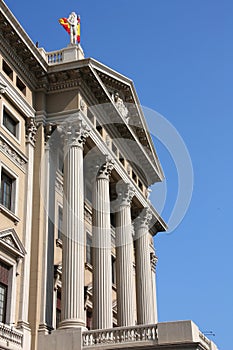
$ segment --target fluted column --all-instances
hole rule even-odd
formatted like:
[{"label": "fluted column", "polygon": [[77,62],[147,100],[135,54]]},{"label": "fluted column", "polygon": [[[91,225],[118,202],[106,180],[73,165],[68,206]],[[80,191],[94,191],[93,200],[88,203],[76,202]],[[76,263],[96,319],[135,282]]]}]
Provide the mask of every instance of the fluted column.
[{"label": "fluted column", "polygon": [[116,259],[117,293],[117,314],[118,326],[131,326],[135,324],[134,309],[134,292],[135,290],[133,278],[133,239],[132,234],[131,211],[130,205],[134,194],[133,188],[128,184],[122,184],[119,188],[118,197],[120,202],[116,216]]},{"label": "fluted column", "polygon": [[149,324],[153,323],[154,319],[154,310],[152,294],[151,269],[150,258],[149,235],[148,229],[150,221],[152,217],[150,210],[146,208],[134,222],[135,226],[135,239],[136,261],[136,286],[137,308],[137,318],[138,324]]},{"label": "fluted column", "polygon": [[158,319],[157,302],[157,298],[156,281],[156,266],[158,259],[155,254],[156,253],[152,252],[150,253],[151,269],[152,289],[152,301],[154,309],[153,310],[153,314],[154,320],[153,318],[153,323],[158,323]]},{"label": "fluted column", "polygon": [[111,258],[111,237],[110,214],[109,176],[113,168],[113,162],[108,159],[100,168],[97,174],[96,180],[94,184],[93,195],[93,329],[104,329],[112,327],[112,281]]},{"label": "fluted column", "polygon": [[85,326],[84,307],[84,232],[83,177],[83,145],[88,134],[87,127],[79,117],[71,122],[66,123],[63,128],[64,144],[64,184],[63,207],[63,231],[62,240],[63,244],[62,259],[62,306],[61,315],[62,319],[59,328],[72,328]]}]

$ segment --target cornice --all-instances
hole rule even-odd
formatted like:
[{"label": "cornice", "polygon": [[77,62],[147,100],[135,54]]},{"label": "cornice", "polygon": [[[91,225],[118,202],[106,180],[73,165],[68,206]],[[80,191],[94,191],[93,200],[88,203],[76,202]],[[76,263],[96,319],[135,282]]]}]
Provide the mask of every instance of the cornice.
[{"label": "cornice", "polygon": [[0,71],[0,84],[2,84],[6,86],[4,93],[4,97],[5,95],[12,103],[25,117],[29,117],[34,118],[35,116],[35,111],[32,106],[27,103],[23,98],[9,83],[2,73]]}]

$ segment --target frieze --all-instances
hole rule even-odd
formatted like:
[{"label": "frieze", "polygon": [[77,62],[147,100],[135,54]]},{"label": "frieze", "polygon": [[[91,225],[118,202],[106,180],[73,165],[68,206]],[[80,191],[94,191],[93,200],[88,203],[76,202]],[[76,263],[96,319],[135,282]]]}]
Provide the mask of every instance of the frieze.
[{"label": "frieze", "polygon": [[19,167],[23,170],[25,171],[25,166],[27,162],[27,158],[25,157],[16,150],[14,146],[9,143],[1,134],[0,136],[0,150],[4,153]]}]

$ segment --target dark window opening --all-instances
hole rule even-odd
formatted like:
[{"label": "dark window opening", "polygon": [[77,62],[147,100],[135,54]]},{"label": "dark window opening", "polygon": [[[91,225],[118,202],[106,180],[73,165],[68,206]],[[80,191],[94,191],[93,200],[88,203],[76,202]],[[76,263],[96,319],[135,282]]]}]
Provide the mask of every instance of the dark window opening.
[{"label": "dark window opening", "polygon": [[16,81],[16,85],[19,90],[25,95],[26,95],[26,86],[17,76]]},{"label": "dark window opening", "polygon": [[111,226],[116,227],[116,218],[115,213],[110,213],[110,220]]},{"label": "dark window opening", "polygon": [[7,209],[11,210],[13,209],[12,192],[13,182],[14,180],[3,170],[2,169],[1,180],[1,204],[7,208]]},{"label": "dark window opening", "polygon": [[96,130],[101,134],[99,135],[103,136],[103,127],[97,123],[96,126]]},{"label": "dark window opening", "polygon": [[141,181],[139,179],[138,184],[138,185],[141,191],[143,191],[143,185]]},{"label": "dark window opening", "polygon": [[134,171],[132,171],[132,177],[135,182],[137,182],[137,177]]},{"label": "dark window opening", "polygon": [[18,121],[14,118],[7,112],[5,108],[4,107],[3,114],[3,125],[15,136],[17,136],[17,127]]},{"label": "dark window opening", "polygon": [[124,167],[125,165],[125,161],[124,157],[120,154],[119,155],[119,160]]},{"label": "dark window opening", "polygon": [[7,63],[3,60],[2,67],[3,70],[6,75],[11,78],[12,81],[13,79],[13,71]]},{"label": "dark window opening", "polygon": [[9,271],[10,267],[0,261],[0,321],[1,323],[5,323],[6,322],[6,318],[7,300],[8,285],[9,279]]}]

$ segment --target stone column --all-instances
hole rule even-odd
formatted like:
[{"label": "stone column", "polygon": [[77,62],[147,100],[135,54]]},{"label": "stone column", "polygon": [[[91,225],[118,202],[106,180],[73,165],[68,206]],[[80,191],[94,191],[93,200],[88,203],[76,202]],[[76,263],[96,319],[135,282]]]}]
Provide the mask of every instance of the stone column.
[{"label": "stone column", "polygon": [[77,117],[73,121],[65,123],[63,127],[64,147],[64,184],[63,207],[63,231],[62,240],[63,244],[62,259],[62,299],[61,322],[59,328],[75,328],[85,326],[84,305],[84,210],[83,157],[83,145],[89,132],[82,119]]},{"label": "stone column", "polygon": [[28,160],[27,167],[27,171],[25,191],[25,208],[24,227],[24,231],[23,242],[26,252],[26,254],[22,263],[21,283],[20,292],[20,299],[18,321],[17,327],[23,331],[24,335],[24,340],[25,350],[30,349],[30,330],[28,321],[29,303],[29,296],[30,274],[31,252],[31,245],[32,223],[32,208],[33,186],[33,177],[34,155],[35,140],[36,130],[35,122],[33,118],[28,118],[26,124],[26,149]]},{"label": "stone column", "polygon": [[133,188],[128,184],[122,184],[119,188],[118,197],[120,202],[116,216],[116,259],[117,293],[117,314],[118,326],[131,326],[135,324],[134,307],[134,293],[135,289],[133,277],[133,240],[132,233],[131,210],[131,201],[134,195]]},{"label": "stone column", "polygon": [[158,319],[157,304],[157,299],[156,282],[156,265],[158,260],[157,256],[156,256],[154,251],[150,253],[151,266],[151,270],[152,288],[152,301],[154,309],[153,311],[153,315],[154,319],[153,318],[153,323],[158,323]]},{"label": "stone column", "polygon": [[111,258],[111,237],[110,214],[109,176],[113,168],[113,161],[107,158],[105,163],[99,169],[94,186],[93,193],[93,329],[101,329],[112,328],[112,281]]},{"label": "stone column", "polygon": [[134,222],[135,228],[135,240],[136,262],[136,286],[137,308],[137,318],[138,324],[149,324],[153,323],[154,319],[153,312],[154,308],[153,305],[151,275],[150,253],[149,240],[149,234],[148,230],[150,221],[152,217],[150,210],[146,207],[142,212],[139,217],[136,218]]}]

